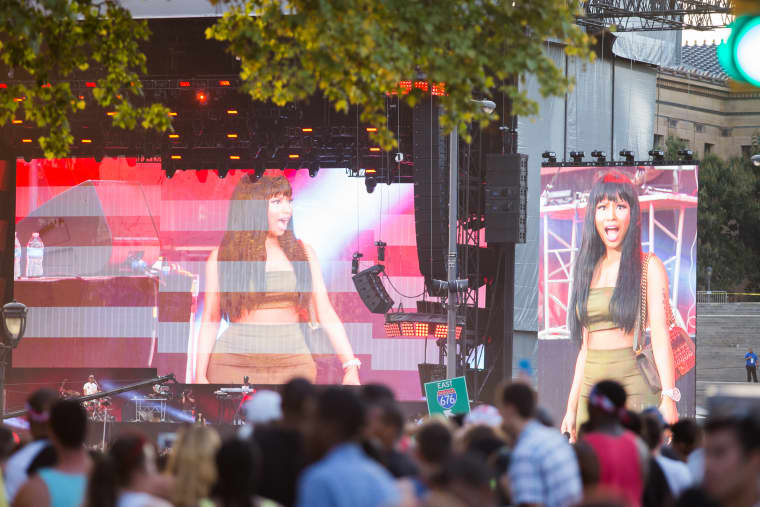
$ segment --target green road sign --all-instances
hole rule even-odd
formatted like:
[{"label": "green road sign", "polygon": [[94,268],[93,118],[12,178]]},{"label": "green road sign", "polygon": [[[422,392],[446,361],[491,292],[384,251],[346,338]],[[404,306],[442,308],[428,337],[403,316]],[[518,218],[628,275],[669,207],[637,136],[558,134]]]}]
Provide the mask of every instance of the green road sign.
[{"label": "green road sign", "polygon": [[470,412],[470,408],[465,377],[456,377],[456,378],[438,381],[429,382],[424,384],[428,408],[430,415],[439,414],[446,416],[451,416],[457,414],[465,414]]}]

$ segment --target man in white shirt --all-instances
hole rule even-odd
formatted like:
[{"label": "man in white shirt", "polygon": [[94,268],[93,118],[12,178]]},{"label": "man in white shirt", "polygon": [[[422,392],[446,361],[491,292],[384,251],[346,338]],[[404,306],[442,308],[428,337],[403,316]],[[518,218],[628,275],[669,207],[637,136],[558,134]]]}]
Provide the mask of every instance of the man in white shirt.
[{"label": "man in white shirt", "polygon": [[94,374],[90,374],[88,378],[88,382],[84,384],[83,389],[83,393],[85,396],[95,394],[99,392],[100,390],[95,378]]}]

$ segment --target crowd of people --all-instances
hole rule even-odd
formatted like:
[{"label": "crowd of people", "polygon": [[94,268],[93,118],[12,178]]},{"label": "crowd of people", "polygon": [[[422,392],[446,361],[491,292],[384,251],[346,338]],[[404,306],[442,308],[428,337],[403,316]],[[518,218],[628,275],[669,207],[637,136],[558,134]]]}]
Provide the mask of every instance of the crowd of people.
[{"label": "crowd of people", "polygon": [[84,408],[76,401],[59,399],[54,392],[43,388],[30,395],[26,409],[32,441],[22,444],[6,429],[0,430],[0,454],[4,474],[0,505],[27,506],[151,507],[326,506],[431,506],[440,507],[516,505],[573,506],[703,506],[750,507],[760,502],[760,414],[750,410],[740,413],[711,415],[701,427],[689,418],[668,426],[656,408],[637,413],[626,408],[626,390],[616,381],[599,381],[588,396],[588,420],[578,428],[575,442],[559,431],[544,411],[539,410],[535,390],[521,381],[504,384],[494,405],[480,405],[465,417],[406,420],[390,389],[375,383],[358,388],[316,387],[303,378],[286,383],[280,392],[260,391],[246,404],[247,425],[232,438],[222,439],[212,426],[198,424],[184,427],[166,453],[140,434],[120,434],[105,451],[85,448],[88,420]]}]

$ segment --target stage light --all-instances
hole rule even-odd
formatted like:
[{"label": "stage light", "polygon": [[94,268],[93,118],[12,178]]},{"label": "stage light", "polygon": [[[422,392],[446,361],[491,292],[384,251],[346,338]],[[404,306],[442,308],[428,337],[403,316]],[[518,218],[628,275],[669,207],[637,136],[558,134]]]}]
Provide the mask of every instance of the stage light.
[{"label": "stage light", "polygon": [[188,81],[179,81],[179,86],[182,87],[190,87],[190,82]]},{"label": "stage light", "polygon": [[242,158],[238,155],[230,155],[229,158],[231,160],[239,160]]},{"label": "stage light", "polygon": [[351,271],[352,275],[354,275],[358,274],[359,268],[359,259],[364,255],[360,252],[357,251],[353,253],[352,258],[352,266]]},{"label": "stage light", "polygon": [[301,129],[302,133],[309,133],[313,132],[313,128],[310,128],[306,127],[308,128],[303,128]]},{"label": "stage light", "polygon": [[7,84],[5,83],[0,83],[0,88],[5,89],[7,89]]},{"label": "stage light", "polygon": [[226,80],[220,80],[219,83],[220,86],[230,86],[230,81]]},{"label": "stage light", "polygon": [[586,154],[582,151],[571,151],[570,153],[570,157],[571,157],[574,163],[580,163],[582,162],[585,155]]},{"label": "stage light", "polygon": [[117,113],[114,111],[110,111],[106,113],[108,117],[109,116],[112,117],[116,115]]},{"label": "stage light", "polygon": [[693,151],[688,149],[680,149],[682,150],[678,150],[677,154],[684,160],[688,161],[692,161],[693,159]]},{"label": "stage light", "polygon": [[377,183],[377,181],[375,177],[366,177],[365,180],[365,184],[366,190],[369,194],[373,193],[376,187]]},{"label": "stage light", "polygon": [[206,104],[208,100],[208,95],[206,92],[202,91],[198,91],[196,94],[196,100],[201,104]]},{"label": "stage light", "polygon": [[24,122],[21,120],[14,119],[13,121],[12,119],[12,124],[21,124]]},{"label": "stage light", "polygon": [[367,127],[366,130],[366,132],[370,133],[374,133],[377,132],[378,129],[375,127]]},{"label": "stage light", "polygon": [[379,147],[370,147],[369,150],[371,152],[380,152],[381,150],[381,148]]},{"label": "stage light", "polygon": [[86,81],[85,86],[89,88],[94,88],[96,87],[96,83],[94,82],[87,82]]},{"label": "stage light", "polygon": [[237,115],[239,111],[232,109],[226,111],[228,115]]},{"label": "stage light", "polygon": [[171,111],[167,114],[172,117],[176,117],[178,114],[177,112]]},{"label": "stage light", "polygon": [[172,155],[169,157],[173,160],[181,160],[182,158],[182,156],[180,155]]},{"label": "stage light", "polygon": [[384,242],[380,240],[381,241],[376,241],[375,244],[377,248],[377,257],[378,261],[385,261],[385,249],[387,245],[388,244]]},{"label": "stage light", "polygon": [[296,154],[289,154],[288,157],[290,159],[299,159],[300,157],[300,155]]},{"label": "stage light", "polygon": [[[447,317],[445,314],[413,313],[398,312],[396,313],[386,313],[385,318],[384,327],[387,337],[407,336],[412,337],[423,337],[432,336],[437,339],[445,339],[448,335]],[[460,339],[462,331],[465,325],[463,317],[457,316],[457,322],[455,334],[457,339]]]},{"label": "stage light", "polygon": [[236,139],[238,138],[238,134],[234,133],[229,133],[225,136],[229,139]]},{"label": "stage light", "polygon": [[595,150],[591,152],[591,156],[596,158],[597,162],[601,163],[606,161],[606,152],[601,150]]},{"label": "stage light", "polygon": [[756,154],[752,156],[751,159],[752,162],[755,167],[760,167],[760,154]]},{"label": "stage light", "polygon": [[81,139],[81,143],[87,144],[91,144],[92,143],[92,139],[84,138],[85,139]]},{"label": "stage light", "polygon": [[319,166],[317,163],[313,163],[309,166],[308,170],[309,176],[314,179],[317,175],[319,171]]},{"label": "stage light", "polygon": [[17,97],[13,99],[15,102],[21,102],[25,100],[25,97]]},{"label": "stage light", "polygon": [[721,43],[716,50],[719,62],[729,77],[739,82],[745,82],[760,88],[760,65],[758,61],[757,53],[760,46],[760,17],[756,8],[751,10],[747,6],[757,3],[747,1],[745,6],[738,5],[735,10],[737,15],[729,26],[731,30],[727,40]]},{"label": "stage light", "polygon": [[557,159],[556,153],[554,152],[546,151],[542,153],[542,158],[546,159],[551,163],[556,163]]},{"label": "stage light", "polygon": [[217,168],[217,174],[220,179],[224,179],[227,175],[229,171],[230,170],[226,167],[219,167],[221,168]]},{"label": "stage light", "polygon": [[170,134],[167,136],[171,139],[179,139],[180,135],[175,133],[174,134]]},{"label": "stage light", "polygon": [[32,139],[28,138],[24,138],[20,141],[22,141],[22,143],[32,143]]},{"label": "stage light", "polygon": [[257,168],[254,170],[253,177],[253,181],[255,182],[260,180],[263,175],[264,175],[265,169],[261,168]]},{"label": "stage light", "polygon": [[634,160],[634,155],[633,151],[629,150],[621,150],[619,153],[620,156],[624,158],[626,162],[633,162]]},{"label": "stage light", "polygon": [[651,156],[652,157],[654,161],[663,161],[665,156],[665,152],[663,150],[657,149],[653,149],[648,152],[649,156]]}]

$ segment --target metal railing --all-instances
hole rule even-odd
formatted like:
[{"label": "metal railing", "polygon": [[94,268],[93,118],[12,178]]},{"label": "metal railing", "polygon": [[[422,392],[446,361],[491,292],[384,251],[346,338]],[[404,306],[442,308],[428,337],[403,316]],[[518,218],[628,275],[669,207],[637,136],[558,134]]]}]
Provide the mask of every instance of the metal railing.
[{"label": "metal railing", "polygon": [[697,297],[697,303],[712,303],[723,304],[728,303],[728,293],[725,291],[697,291],[696,295]]}]

